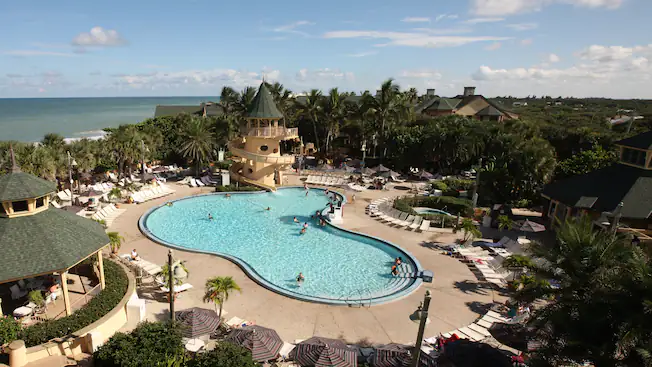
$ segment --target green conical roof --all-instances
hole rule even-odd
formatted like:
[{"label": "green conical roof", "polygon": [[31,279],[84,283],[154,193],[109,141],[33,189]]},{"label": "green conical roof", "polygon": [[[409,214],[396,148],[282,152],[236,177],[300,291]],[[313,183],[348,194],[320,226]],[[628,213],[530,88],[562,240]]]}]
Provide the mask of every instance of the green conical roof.
[{"label": "green conical roof", "polygon": [[11,172],[0,177],[0,202],[7,201],[14,201],[41,197],[56,191],[56,184],[29,174],[21,172],[16,163],[13,149],[10,145],[10,154],[12,163]]},{"label": "green conical roof", "polygon": [[265,82],[263,81],[252,103],[252,106],[247,114],[247,118],[279,119],[283,118],[282,113],[278,109],[268,88],[267,87]]}]

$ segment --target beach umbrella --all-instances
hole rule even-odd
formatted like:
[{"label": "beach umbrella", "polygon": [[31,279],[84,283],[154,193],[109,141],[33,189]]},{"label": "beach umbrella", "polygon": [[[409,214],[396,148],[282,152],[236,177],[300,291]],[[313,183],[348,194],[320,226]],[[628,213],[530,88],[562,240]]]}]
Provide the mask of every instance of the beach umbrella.
[{"label": "beach umbrella", "polygon": [[89,197],[93,197],[100,196],[104,195],[104,192],[92,189],[90,189],[81,193],[80,196]]},{"label": "beach umbrella", "polygon": [[361,169],[361,173],[364,175],[373,175],[377,172],[376,171],[370,168],[365,167]]},{"label": "beach umbrella", "polygon": [[387,172],[392,170],[388,168],[381,164],[376,167],[372,168],[376,171],[379,172]]},{"label": "beach umbrella", "polygon": [[264,362],[276,359],[279,355],[280,350],[284,344],[277,332],[271,329],[256,325],[252,325],[235,329],[227,336],[226,340],[250,350],[252,354],[253,359],[259,362]]},{"label": "beach umbrella", "polygon": [[517,230],[525,232],[541,232],[546,230],[545,226],[528,220],[526,218],[526,220],[518,223],[515,227]]},{"label": "beach umbrella", "polygon": [[307,367],[357,367],[357,353],[340,340],[317,337],[313,337],[296,345],[290,354],[290,358],[294,360],[302,366]]},{"label": "beach umbrella", "polygon": [[475,342],[465,339],[458,340],[449,342],[445,344],[442,357],[452,363],[457,367],[512,367],[511,359],[501,351],[487,344]]},{"label": "beach umbrella", "polygon": [[423,170],[421,171],[415,175],[416,177],[420,179],[429,180],[434,179],[435,176],[432,174],[426,171]]},{"label": "beach umbrella", "polygon": [[[373,366],[378,367],[408,367],[412,359],[412,352],[414,348],[413,346],[403,345],[404,344],[391,343],[374,348],[374,353],[372,359]],[[420,355],[418,367],[435,367],[437,363],[430,355],[422,351]]]},{"label": "beach umbrella", "polygon": [[197,307],[187,309],[175,312],[176,319],[182,326],[182,332],[185,337],[190,338],[196,338],[203,335],[208,335],[214,333],[217,329],[220,323],[220,319],[215,311]]}]

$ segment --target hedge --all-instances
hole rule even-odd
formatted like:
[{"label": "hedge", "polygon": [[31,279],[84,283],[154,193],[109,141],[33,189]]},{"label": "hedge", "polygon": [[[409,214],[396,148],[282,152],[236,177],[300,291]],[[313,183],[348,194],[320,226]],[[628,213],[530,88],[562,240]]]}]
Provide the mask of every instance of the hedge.
[{"label": "hedge", "polygon": [[441,214],[418,214],[426,220],[431,221],[431,227],[437,227],[441,228],[442,221],[444,221],[444,227],[449,228],[454,228],[457,223],[457,216],[452,216]]},{"label": "hedge", "polygon": [[232,184],[233,185],[220,186],[216,186],[215,188],[215,192],[228,192],[247,191],[261,191],[261,189],[257,187],[252,186],[242,185],[237,186]]},{"label": "hedge", "polygon": [[24,340],[27,347],[38,345],[46,342],[54,338],[58,338],[66,336],[89,325],[98,320],[115,308],[125,295],[128,287],[128,278],[123,268],[112,261],[104,261],[104,270],[106,286],[99,294],[95,296],[84,306],[69,316],[54,320],[45,321],[23,329],[18,334],[18,339]]},{"label": "hedge", "polygon": [[[444,210],[454,215],[460,214],[461,216],[468,217],[473,216],[473,206],[471,201],[467,199],[458,198],[447,196],[418,196],[414,197],[407,197],[399,198],[394,201],[394,208],[410,213],[414,213],[411,207],[425,207]],[[409,207],[411,210],[402,210]]]}]

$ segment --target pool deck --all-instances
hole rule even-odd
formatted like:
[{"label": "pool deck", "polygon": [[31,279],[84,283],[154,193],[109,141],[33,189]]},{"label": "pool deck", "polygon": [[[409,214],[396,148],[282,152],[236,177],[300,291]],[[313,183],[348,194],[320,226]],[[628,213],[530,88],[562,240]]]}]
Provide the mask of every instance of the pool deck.
[{"label": "pool deck", "polygon": [[[345,339],[351,343],[364,339],[376,343],[414,343],[418,326],[410,321],[408,317],[418,306],[426,290],[431,290],[432,298],[429,318],[432,322],[426,326],[425,338],[471,324],[488,305],[495,301],[503,303],[506,298],[487,284],[477,280],[466,265],[455,259],[441,254],[430,246],[431,242],[451,243],[457,236],[452,234],[417,233],[390,227],[374,220],[365,214],[365,208],[372,199],[383,197],[405,195],[407,191],[393,190],[387,191],[370,190],[356,194],[356,201],[351,203],[351,191],[345,192],[350,202],[345,206],[343,228],[385,239],[401,247],[416,257],[424,269],[433,270],[435,279],[432,283],[426,283],[413,293],[401,299],[386,304],[365,308],[354,308],[311,303],[292,299],[267,290],[253,281],[234,263],[216,256],[175,250],[175,258],[184,259],[189,271],[187,282],[195,287],[183,293],[177,300],[175,305],[177,310],[193,307],[213,308],[212,304],[202,303],[203,286],[208,278],[216,276],[232,276],[242,289],[242,293],[233,293],[223,308],[228,312],[226,319],[236,316],[276,330],[283,339],[290,342],[296,339],[305,339],[313,335]],[[167,248],[148,239],[138,230],[138,218],[151,208],[171,199],[212,192],[210,188],[196,188],[169,183],[177,191],[173,195],[141,204],[126,204],[121,207],[129,209],[113,223],[109,230],[119,232],[125,239],[120,253],[129,253],[132,248],[136,248],[141,257],[158,264],[163,264],[167,259]],[[139,290],[139,296],[146,300],[147,320],[167,319],[168,304],[156,288],[146,282]],[[289,184],[294,185],[302,184],[297,176],[288,174]]]}]

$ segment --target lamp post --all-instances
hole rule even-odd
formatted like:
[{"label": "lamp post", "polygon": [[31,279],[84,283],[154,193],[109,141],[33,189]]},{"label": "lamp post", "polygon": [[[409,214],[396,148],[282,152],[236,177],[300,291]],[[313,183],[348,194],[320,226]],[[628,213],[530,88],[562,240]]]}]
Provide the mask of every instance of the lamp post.
[{"label": "lamp post", "polygon": [[73,159],[69,151],[67,151],[68,163],[69,172],[69,176],[70,188],[72,194],[73,192],[73,182],[72,171],[73,167],[77,166],[77,162]]},{"label": "lamp post", "polygon": [[173,322],[175,320],[174,299],[174,288],[175,278],[184,279],[187,275],[186,271],[181,267],[181,260],[173,261],[173,254],[171,248],[168,253],[168,257],[169,295],[169,299],[170,317]]},{"label": "lamp post", "polygon": [[410,367],[417,367],[419,362],[421,350],[422,342],[424,335],[425,329],[428,319],[428,312],[431,299],[431,294],[429,290],[425,292],[424,300],[417,309],[410,317],[411,320],[416,323],[419,323],[419,327],[418,331],[417,338],[412,356]]},{"label": "lamp post", "polygon": [[141,178],[142,182],[144,182],[146,169],[145,164],[145,147],[144,140],[141,140],[141,148],[142,166],[142,174]]},{"label": "lamp post", "polygon": [[362,160],[363,164],[364,164],[366,157],[366,140],[364,140],[361,147],[362,153]]}]

